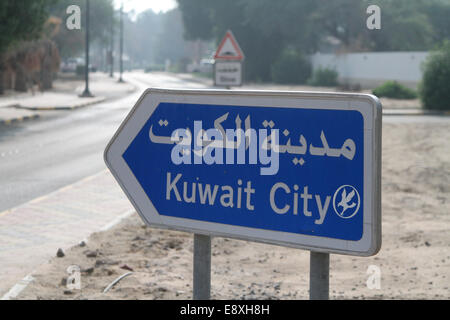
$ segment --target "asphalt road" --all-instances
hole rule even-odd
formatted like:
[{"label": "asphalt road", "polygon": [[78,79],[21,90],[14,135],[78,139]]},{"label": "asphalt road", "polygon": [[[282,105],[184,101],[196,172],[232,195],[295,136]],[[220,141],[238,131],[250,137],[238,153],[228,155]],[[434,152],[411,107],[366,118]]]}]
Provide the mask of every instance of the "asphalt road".
[{"label": "asphalt road", "polygon": [[144,90],[149,87],[194,88],[205,88],[199,83],[182,81],[178,78],[161,74],[146,74],[130,73],[124,78],[137,86],[138,90],[134,93],[122,99],[111,101],[72,111],[49,111],[47,115],[39,119],[11,125],[0,126],[0,212],[20,205],[33,199],[50,193],[100,171],[106,168],[103,159],[103,152],[108,142]]}]

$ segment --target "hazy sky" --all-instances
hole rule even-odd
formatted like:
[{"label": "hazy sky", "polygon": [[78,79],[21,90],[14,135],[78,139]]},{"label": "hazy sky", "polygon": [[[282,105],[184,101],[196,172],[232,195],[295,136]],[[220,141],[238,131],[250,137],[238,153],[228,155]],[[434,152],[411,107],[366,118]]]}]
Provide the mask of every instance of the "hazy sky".
[{"label": "hazy sky", "polygon": [[174,0],[114,0],[116,7],[120,8],[121,3],[123,2],[125,11],[129,11],[134,10],[139,13],[148,9],[151,9],[157,13],[161,11],[165,12],[177,6],[176,1]]}]

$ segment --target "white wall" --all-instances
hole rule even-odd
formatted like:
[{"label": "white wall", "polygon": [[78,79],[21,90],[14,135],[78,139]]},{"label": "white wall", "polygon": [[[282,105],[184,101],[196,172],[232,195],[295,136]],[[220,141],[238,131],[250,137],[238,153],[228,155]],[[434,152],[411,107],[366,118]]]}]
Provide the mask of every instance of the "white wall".
[{"label": "white wall", "polygon": [[318,67],[334,69],[339,73],[339,79],[341,83],[358,84],[365,88],[372,88],[388,80],[396,80],[401,83],[410,87],[415,88],[421,80],[422,76],[421,66],[428,56],[428,52],[372,52],[368,53],[330,54],[323,54],[317,53],[311,56],[314,71]]}]

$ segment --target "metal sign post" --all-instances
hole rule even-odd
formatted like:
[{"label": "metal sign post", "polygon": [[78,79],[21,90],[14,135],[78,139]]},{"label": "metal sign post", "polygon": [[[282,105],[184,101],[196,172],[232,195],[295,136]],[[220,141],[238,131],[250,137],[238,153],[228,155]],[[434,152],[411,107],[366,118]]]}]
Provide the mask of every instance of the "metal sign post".
[{"label": "metal sign post", "polygon": [[193,300],[210,300],[211,278],[211,237],[206,235],[194,234],[194,244],[193,267]]},{"label": "metal sign post", "polygon": [[329,259],[330,255],[327,253],[323,253],[311,251],[310,254],[310,300],[329,300]]}]

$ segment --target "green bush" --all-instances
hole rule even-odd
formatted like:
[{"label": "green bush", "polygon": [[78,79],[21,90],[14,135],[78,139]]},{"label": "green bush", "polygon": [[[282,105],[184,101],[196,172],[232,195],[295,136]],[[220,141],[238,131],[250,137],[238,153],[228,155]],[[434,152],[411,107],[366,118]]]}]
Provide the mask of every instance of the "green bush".
[{"label": "green bush", "polygon": [[396,81],[388,81],[373,90],[373,94],[379,97],[384,97],[398,99],[413,99],[417,98],[417,94],[415,91],[400,84]]},{"label": "green bush", "polygon": [[315,70],[312,77],[308,80],[308,84],[314,86],[318,86],[333,87],[338,85],[338,72],[334,70],[326,68],[320,68],[316,70]]},{"label": "green bush", "polygon": [[422,82],[420,88],[420,94],[422,102],[424,108],[438,110],[450,110],[450,42],[448,41],[437,51],[432,53],[425,63],[423,70],[424,72]]},{"label": "green bush", "polygon": [[311,65],[308,59],[302,54],[294,50],[285,50],[273,65],[272,64],[271,71],[272,81],[276,83],[285,84],[304,84],[310,76],[311,72]]}]

